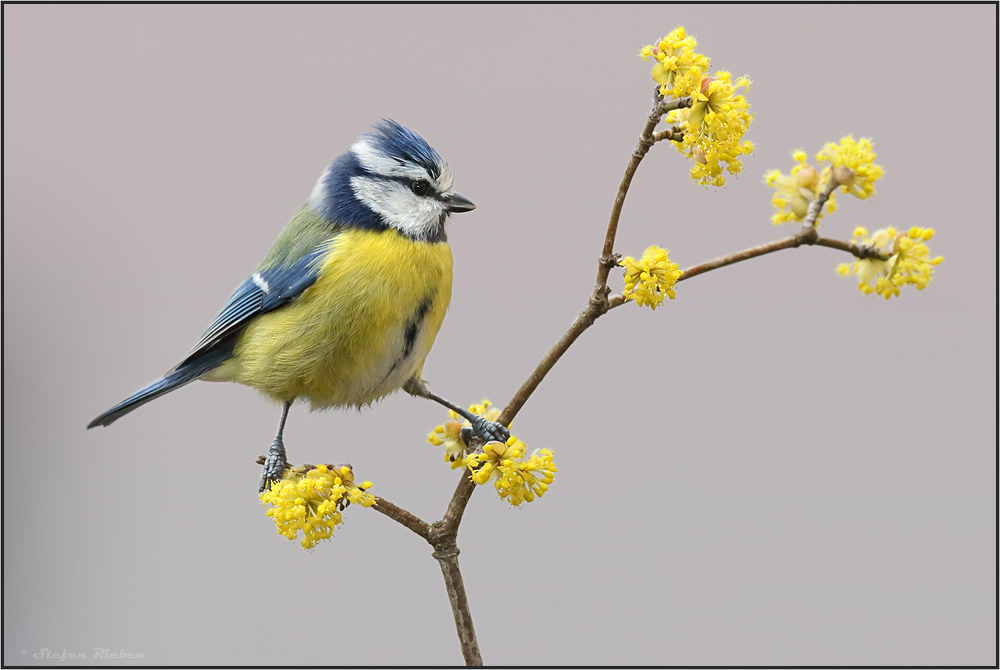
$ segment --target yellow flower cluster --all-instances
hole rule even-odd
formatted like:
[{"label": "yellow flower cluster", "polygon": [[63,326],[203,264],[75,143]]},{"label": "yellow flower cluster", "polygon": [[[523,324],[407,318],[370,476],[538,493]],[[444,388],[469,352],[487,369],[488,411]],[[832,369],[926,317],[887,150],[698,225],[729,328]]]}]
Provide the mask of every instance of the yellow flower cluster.
[{"label": "yellow flower cluster", "polygon": [[[461,435],[462,427],[472,427],[469,421],[460,419],[453,410],[449,410],[450,420],[442,425],[436,426],[427,438],[429,443],[435,446],[442,446],[444,450],[444,459],[446,463],[450,463],[452,470],[464,466],[467,446]],[[469,411],[488,420],[495,421],[499,418],[501,411],[488,400],[484,399],[480,404],[470,406]]]},{"label": "yellow flower cluster", "polygon": [[690,175],[695,182],[706,186],[724,186],[723,162],[728,173],[737,174],[743,170],[740,156],[749,155],[754,149],[753,143],[742,139],[753,120],[746,97],[736,91],[740,88],[747,90],[751,82],[745,77],[740,77],[733,83],[730,72],[722,71],[713,76],[703,78],[698,88],[691,92],[693,103],[691,108],[670,111],[665,118],[667,123],[680,127],[683,132],[683,140],[675,145],[678,150],[694,162]]},{"label": "yellow flower cluster", "polygon": [[695,164],[690,173],[693,180],[706,187],[724,185],[723,164],[730,174],[738,174],[742,169],[741,156],[750,154],[754,148],[751,142],[741,140],[753,119],[744,95],[736,93],[739,88],[749,89],[750,80],[743,76],[732,82],[730,72],[722,71],[713,76],[707,76],[710,58],[695,52],[697,41],[688,35],[682,25],[661,39],[654,45],[647,45],[640,50],[640,56],[645,60],[653,60],[652,78],[659,84],[661,96],[679,98],[690,96],[694,102],[691,108],[671,111],[665,118],[666,123],[679,127],[683,133],[683,140],[674,145]]},{"label": "yellow flower cluster", "polygon": [[334,527],[342,522],[341,512],[352,502],[369,508],[376,503],[375,496],[366,492],[373,484],[367,480],[359,485],[354,483],[354,473],[348,465],[335,466],[322,464],[317,466],[302,466],[286,469],[281,480],[273,483],[269,489],[260,495],[261,502],[269,506],[266,513],[275,520],[279,534],[290,540],[295,540],[300,529],[303,533],[301,544],[304,549],[312,549],[318,543],[332,536]]},{"label": "yellow flower cluster", "polygon": [[854,230],[854,243],[893,253],[888,259],[861,259],[851,264],[839,264],[837,270],[842,276],[856,275],[859,280],[859,290],[866,295],[874,293],[881,295],[887,300],[894,295],[898,297],[900,287],[913,284],[919,291],[929,286],[935,266],[942,262],[943,257],[931,258],[926,242],[934,236],[934,230],[913,227],[907,232],[898,232],[892,227],[875,231],[870,237],[866,228],[859,227]]},{"label": "yellow flower cluster", "polygon": [[829,162],[833,169],[833,175],[841,185],[843,191],[861,199],[866,199],[875,194],[874,183],[884,175],[883,168],[873,163],[876,157],[870,139],[864,138],[857,142],[850,136],[843,137],[839,144],[827,143],[817,155],[817,160],[821,162]]},{"label": "yellow flower cluster", "polygon": [[665,296],[673,300],[676,296],[674,286],[683,273],[677,264],[670,261],[667,250],[656,246],[650,246],[644,252],[641,259],[637,260],[630,256],[623,259],[618,263],[625,268],[625,284],[623,294],[626,299],[633,300],[640,306],[649,306],[654,310],[663,303]]},{"label": "yellow flower cluster", "polygon": [[465,463],[472,473],[471,477],[476,484],[482,485],[492,480],[500,497],[514,506],[519,506],[524,502],[531,502],[537,497],[543,496],[554,479],[557,469],[553,462],[553,451],[546,449],[535,450],[530,457],[525,458],[526,448],[523,442],[512,435],[506,443],[490,442],[485,445],[482,453],[466,456]]},{"label": "yellow flower cluster", "polygon": [[[472,425],[467,421],[462,421],[454,411],[449,411],[450,421],[436,427],[428,436],[428,441],[435,446],[444,446],[445,460],[454,468],[465,467],[469,469],[472,480],[479,486],[493,480],[500,497],[517,506],[542,496],[554,479],[554,474],[557,470],[553,462],[553,451],[546,449],[537,450],[527,457],[525,443],[513,436],[505,443],[493,441],[484,445],[482,453],[466,455],[466,445],[461,433],[463,427]],[[502,413],[489,400],[483,399],[479,404],[470,406],[468,411],[495,422]]]},{"label": "yellow flower cluster", "polygon": [[653,60],[652,77],[660,86],[660,95],[664,97],[671,96],[679,98],[690,95],[693,90],[699,86],[703,75],[709,68],[709,58],[694,52],[698,41],[692,36],[687,36],[683,25],[660,39],[655,45],[647,45],[640,50],[640,55],[645,61]]},{"label": "yellow flower cluster", "polygon": [[[786,175],[777,170],[771,170],[765,174],[765,183],[776,189],[772,199],[776,211],[771,220],[775,225],[803,220],[811,203],[817,198],[831,171],[829,165],[820,172],[807,163],[807,156],[804,151],[796,150],[793,154],[793,159],[799,163],[791,169],[790,175]],[[825,206],[827,212],[836,212],[836,202],[832,193]],[[818,218],[822,218],[823,214],[821,211]]]}]

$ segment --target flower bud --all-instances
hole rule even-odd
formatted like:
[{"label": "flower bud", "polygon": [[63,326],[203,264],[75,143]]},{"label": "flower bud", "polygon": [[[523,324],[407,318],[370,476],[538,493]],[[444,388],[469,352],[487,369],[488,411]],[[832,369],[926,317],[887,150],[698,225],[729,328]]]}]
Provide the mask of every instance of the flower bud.
[{"label": "flower bud", "polygon": [[854,172],[845,166],[840,165],[833,168],[833,176],[841,186],[851,186],[854,181]]},{"label": "flower bud", "polygon": [[797,186],[801,188],[812,189],[816,186],[819,180],[819,175],[815,169],[811,166],[807,165],[797,172],[796,176]]},{"label": "flower bud", "polygon": [[808,200],[800,193],[796,193],[793,197],[791,203],[791,210],[797,220],[802,220],[808,212],[809,204]]},{"label": "flower bud", "polygon": [[692,155],[695,161],[701,164],[707,164],[707,156],[704,150],[700,147],[695,147],[692,153]]}]

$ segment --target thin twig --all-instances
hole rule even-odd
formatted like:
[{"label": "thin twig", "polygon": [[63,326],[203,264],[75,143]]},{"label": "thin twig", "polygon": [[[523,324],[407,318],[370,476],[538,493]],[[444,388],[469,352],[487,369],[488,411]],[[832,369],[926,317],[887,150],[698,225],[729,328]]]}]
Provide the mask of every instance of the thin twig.
[{"label": "thin twig", "polygon": [[[820,237],[814,227],[804,227],[800,232],[792,236],[711,260],[685,269],[678,282],[686,280],[716,269],[785,249],[816,245],[845,251],[859,258],[879,258],[886,261],[892,252],[848,242]],[[500,421],[507,425],[514,417],[544,378],[573,342],[603,313],[626,303],[627,299],[621,293],[605,298],[603,311],[589,319],[594,301],[574,322],[570,328],[545,356],[515,395],[501,416]]]},{"label": "thin twig", "polygon": [[758,246],[708,261],[684,270],[678,282],[690,279],[706,272],[739,262],[784,249],[794,248],[804,244],[812,244],[819,236],[814,227],[805,227],[799,233],[790,237]]},{"label": "thin twig", "polygon": [[665,140],[669,140],[679,142],[683,140],[684,134],[681,128],[677,126],[673,126],[666,130],[654,133],[651,140],[655,143]]},{"label": "thin twig", "polygon": [[870,258],[878,258],[885,261],[891,256],[891,252],[887,250],[881,250],[848,242],[820,237],[814,227],[805,227],[798,233],[788,238],[757,246],[703,263],[684,270],[678,282],[683,281],[715,269],[784,249],[795,248],[804,245],[822,246],[847,252],[861,259]]},{"label": "thin twig", "polygon": [[653,130],[664,114],[672,110],[691,106],[692,102],[691,97],[669,101],[658,101],[649,115],[621,182],[610,217],[593,295],[599,299],[605,299],[604,291],[610,270],[607,260],[611,257],[621,213],[632,179],[641,161],[654,143]]},{"label": "thin twig", "polygon": [[[891,251],[834,239],[820,237],[814,227],[806,227],[795,235],[711,260],[685,269],[677,281],[680,282],[716,269],[785,249],[794,248],[801,246],[821,246],[835,249],[849,253],[860,259],[877,258],[881,260],[888,260],[892,253]],[[628,301],[622,294],[616,294],[608,299],[609,310],[620,306]]]},{"label": "thin twig", "polygon": [[505,425],[509,425],[528,399],[533,393],[549,371],[581,334],[595,322],[597,318],[607,311],[609,305],[606,299],[602,301],[591,298],[587,308],[576,319],[567,331],[538,364],[536,368],[518,390],[501,414],[498,421]]},{"label": "thin twig", "polygon": [[416,516],[404,509],[380,497],[376,497],[376,502],[374,509],[407,528],[426,540],[429,540],[431,526]]},{"label": "thin twig", "polygon": [[823,208],[830,196],[839,184],[832,170],[831,170],[826,183],[823,188],[817,196],[815,200],[809,204],[806,215],[803,220],[803,227],[815,228],[819,216]]},{"label": "thin twig", "polygon": [[889,259],[892,255],[892,251],[879,249],[875,247],[859,245],[852,242],[841,241],[828,238],[818,238],[815,243],[818,246],[822,246],[847,252],[861,259],[877,258],[884,261]]}]

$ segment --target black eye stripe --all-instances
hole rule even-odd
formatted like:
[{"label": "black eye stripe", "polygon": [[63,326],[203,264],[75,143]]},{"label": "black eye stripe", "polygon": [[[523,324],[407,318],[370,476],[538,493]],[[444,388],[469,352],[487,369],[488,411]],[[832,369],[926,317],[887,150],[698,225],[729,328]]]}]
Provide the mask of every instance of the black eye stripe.
[{"label": "black eye stripe", "polygon": [[404,185],[415,194],[421,197],[427,196],[440,199],[436,187],[429,179],[425,178],[415,179],[410,177],[398,176],[387,178],[387,181],[394,181]]},{"label": "black eye stripe", "polygon": [[407,177],[396,177],[395,180],[406,185],[409,189],[419,196],[435,195],[435,190],[431,183],[426,179],[415,179]]}]

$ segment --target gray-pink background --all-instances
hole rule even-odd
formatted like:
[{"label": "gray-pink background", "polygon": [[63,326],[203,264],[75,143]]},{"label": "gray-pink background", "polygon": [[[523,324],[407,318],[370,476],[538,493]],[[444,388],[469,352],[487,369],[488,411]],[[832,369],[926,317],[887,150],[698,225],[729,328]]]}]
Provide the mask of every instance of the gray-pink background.
[{"label": "gray-pink background", "polygon": [[[485,660],[505,664],[996,664],[996,6],[700,6],[4,6],[4,663],[40,663],[35,654],[124,649],[154,664],[455,664],[461,659],[439,569],[424,541],[372,511],[351,508],[335,538],[309,554],[279,537],[256,499],[257,464],[276,428],[277,409],[243,386],[196,384],[146,406],[108,429],[83,430],[88,421],[177,362],[269,246],[326,165],[381,116],[389,116],[420,132],[452,164],[458,189],[480,208],[449,223],[455,262],[455,298],[424,374],[438,392],[460,403],[507,400],[585,304],[614,194],[648,110],[652,84],[636,50],[681,23],[718,68],[750,76],[755,154],[723,190],[705,190],[686,179],[688,164],[668,146],[657,146],[640,168],[624,211],[616,251],[638,255],[649,243],[667,246],[682,267],[786,235],[773,227],[765,170],[790,168],[792,149],[816,150],[847,133],[873,138],[886,175],[869,202],[843,197],[822,233],[846,239],[855,226],[935,227],[932,252],[946,256],[930,289],[885,302],[833,273],[843,255],[821,247],[787,251],[693,279],[656,313],[626,305],[598,322],[554,369],[513,425],[529,446],[554,448],[560,472],[548,496],[514,511],[487,489],[476,492],[460,533],[461,560]],[[439,407],[399,394],[364,412],[291,413],[286,439],[292,462],[350,462],[378,493],[429,520],[440,518],[458,477],[422,437],[445,416]]]}]

